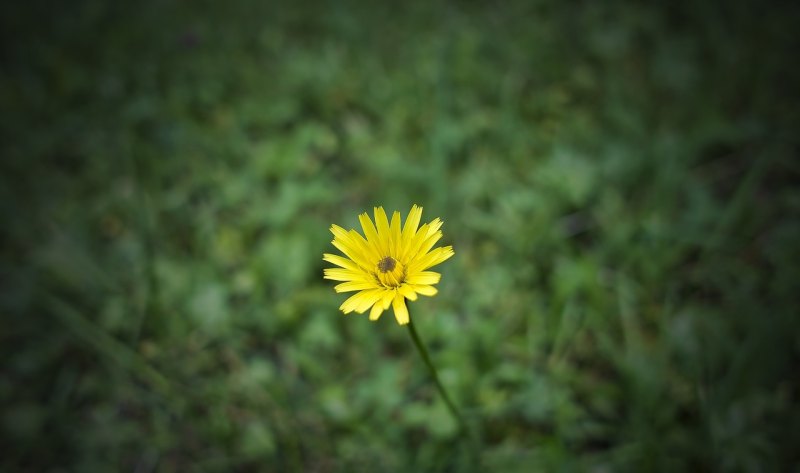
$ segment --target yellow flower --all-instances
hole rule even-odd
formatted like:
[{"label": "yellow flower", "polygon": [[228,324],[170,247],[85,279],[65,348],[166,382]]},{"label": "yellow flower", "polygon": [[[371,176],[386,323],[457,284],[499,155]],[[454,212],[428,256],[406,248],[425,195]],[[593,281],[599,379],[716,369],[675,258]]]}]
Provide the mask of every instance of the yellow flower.
[{"label": "yellow flower", "polygon": [[339,308],[346,314],[354,311],[362,313],[371,308],[369,320],[375,320],[392,305],[397,323],[404,325],[410,322],[405,300],[416,301],[417,295],[434,296],[438,291],[433,286],[442,278],[439,273],[426,270],[450,258],[454,253],[451,246],[432,248],[442,235],[440,229],[443,222],[438,218],[418,228],[422,213],[421,207],[414,204],[401,230],[401,214],[395,210],[390,223],[382,206],[374,208],[375,226],[367,213],[360,214],[359,218],[365,237],[353,229],[347,231],[336,225],[330,226],[334,237],[332,244],[347,257],[325,253],[323,259],[340,267],[324,269],[324,278],[343,282],[335,286],[336,292],[360,291],[344,302]]}]

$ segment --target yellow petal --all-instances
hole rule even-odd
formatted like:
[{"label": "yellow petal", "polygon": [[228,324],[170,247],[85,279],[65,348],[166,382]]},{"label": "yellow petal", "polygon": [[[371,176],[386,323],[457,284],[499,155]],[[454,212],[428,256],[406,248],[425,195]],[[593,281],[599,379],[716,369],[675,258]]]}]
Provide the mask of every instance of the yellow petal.
[{"label": "yellow petal", "polygon": [[377,254],[371,255],[372,248],[362,236],[354,230],[347,231],[337,225],[331,225],[331,231],[335,236],[333,244],[351,259],[364,267],[369,267],[371,264],[371,260],[375,258]]},{"label": "yellow petal", "polygon": [[439,292],[435,287],[427,285],[412,285],[413,290],[417,293],[426,296],[433,296]]},{"label": "yellow petal", "polygon": [[380,316],[384,310],[381,304],[377,303],[373,305],[369,315],[369,319],[373,321],[378,320]]},{"label": "yellow petal", "polygon": [[360,253],[365,256],[371,266],[382,257],[375,246],[368,243],[368,241],[360,234],[355,230],[351,230],[348,234],[350,236],[352,241],[356,243],[356,246]]},{"label": "yellow petal", "polygon": [[386,213],[382,207],[376,207],[374,210],[375,222],[376,222],[379,241],[379,250],[383,256],[389,256],[390,247],[389,243],[390,233],[389,225]]},{"label": "yellow petal", "polygon": [[428,253],[428,252],[434,245],[442,236],[442,231],[437,231],[430,235],[425,239],[420,247],[416,253],[418,255],[424,255]]},{"label": "yellow petal", "polygon": [[349,281],[336,285],[334,288],[336,292],[345,292],[372,289],[376,288],[376,282],[356,281]]},{"label": "yellow petal", "polygon": [[383,310],[387,310],[391,304],[392,301],[395,296],[395,290],[387,290],[384,294],[384,295],[380,302],[383,309]]},{"label": "yellow petal", "polygon": [[441,263],[454,255],[454,251],[450,245],[445,247],[440,247],[433,250],[421,258],[415,260],[410,263],[407,269],[408,273],[410,274],[421,271]]},{"label": "yellow petal", "polygon": [[405,284],[398,287],[398,292],[406,298],[412,301],[414,301],[417,299],[417,295],[413,289],[410,285]]},{"label": "yellow petal", "polygon": [[436,272],[426,271],[420,271],[422,272],[413,273],[407,276],[406,282],[413,285],[428,285],[435,284],[439,282],[441,278],[441,274]]},{"label": "yellow petal", "polygon": [[331,243],[350,259],[358,265],[363,268],[367,268],[371,267],[370,260],[365,257],[360,251],[344,243],[341,240],[335,239]]},{"label": "yellow petal", "polygon": [[417,230],[422,214],[423,208],[414,204],[411,209],[406,219],[402,233],[402,245],[404,249],[409,246]]},{"label": "yellow petal", "polygon": [[397,322],[401,325],[406,325],[409,321],[409,314],[405,303],[405,299],[402,294],[398,292],[392,301],[392,305]]},{"label": "yellow petal", "polygon": [[399,251],[401,243],[401,219],[400,212],[395,211],[392,216],[390,228],[390,251],[389,255],[395,258],[399,258]]},{"label": "yellow petal", "polygon": [[384,289],[374,289],[367,291],[361,291],[361,296],[358,301],[355,311],[361,314],[371,307],[373,307],[378,300],[383,296]]},{"label": "yellow petal", "polygon": [[412,238],[410,243],[405,250],[403,260],[407,262],[412,260],[420,253],[419,249],[428,236],[428,229],[430,228],[430,224],[423,224]]},{"label": "yellow petal", "polygon": [[341,304],[340,309],[345,314],[352,312],[355,308],[356,304],[360,297],[362,293],[360,292],[351,296]]},{"label": "yellow petal", "polygon": [[359,281],[368,282],[372,279],[367,275],[364,272],[338,268],[326,268],[324,271],[324,279],[327,279],[337,281]]},{"label": "yellow petal", "polygon": [[328,254],[327,253],[323,255],[323,260],[327,261],[340,267],[352,270],[359,270],[359,266],[353,261],[338,255]]},{"label": "yellow petal", "polygon": [[331,234],[332,232],[336,239],[344,243],[349,246],[353,246],[353,242],[350,241],[350,237],[347,231],[343,228],[335,224],[330,227]]},{"label": "yellow petal", "polygon": [[436,218],[432,221],[431,221],[427,230],[426,238],[429,237],[435,233],[440,229],[443,224],[442,220],[438,218]]},{"label": "yellow petal", "polygon": [[379,243],[378,235],[375,227],[372,221],[369,217],[367,213],[359,214],[359,220],[361,224],[362,228],[367,239],[371,246],[378,247]]}]

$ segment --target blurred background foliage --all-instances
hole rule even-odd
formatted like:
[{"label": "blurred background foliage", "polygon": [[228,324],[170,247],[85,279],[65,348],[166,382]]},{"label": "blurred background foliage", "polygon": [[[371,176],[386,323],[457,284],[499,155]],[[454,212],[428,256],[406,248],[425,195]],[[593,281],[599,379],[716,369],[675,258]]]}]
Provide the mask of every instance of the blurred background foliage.
[{"label": "blurred background foliage", "polygon": [[[798,471],[800,213],[798,3],[714,2],[393,2],[193,2],[170,0],[125,3],[84,0],[59,4],[37,1],[3,3],[0,30],[1,262],[0,470],[7,471],[464,471]],[[322,277],[322,252],[331,252],[329,224],[356,227],[358,213],[379,205],[406,213],[413,202],[425,206],[425,221],[439,216],[457,256],[443,265],[439,296],[412,304],[412,314],[448,387],[480,434],[480,448],[463,442],[403,329],[386,315],[377,323],[336,310],[343,300]]]}]

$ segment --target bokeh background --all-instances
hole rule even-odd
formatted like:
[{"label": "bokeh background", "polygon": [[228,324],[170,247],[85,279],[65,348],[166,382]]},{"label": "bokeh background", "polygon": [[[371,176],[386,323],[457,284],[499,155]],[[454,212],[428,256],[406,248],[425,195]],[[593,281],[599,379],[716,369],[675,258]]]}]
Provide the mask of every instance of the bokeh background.
[{"label": "bokeh background", "polygon": [[[799,471],[800,367],[800,213],[798,3],[585,1],[425,2],[300,1],[296,2],[81,1],[56,3],[33,0],[0,6],[0,148],[2,152],[0,283],[0,471],[264,472],[457,471]],[[446,385],[478,434],[477,442],[460,436],[405,331],[387,314],[377,323],[337,311],[344,298],[322,279],[322,252],[332,252],[330,224],[357,227],[357,214],[378,205],[406,213],[414,202],[425,207],[424,222],[438,216],[457,255],[443,265],[439,295],[412,303],[412,315]]]}]

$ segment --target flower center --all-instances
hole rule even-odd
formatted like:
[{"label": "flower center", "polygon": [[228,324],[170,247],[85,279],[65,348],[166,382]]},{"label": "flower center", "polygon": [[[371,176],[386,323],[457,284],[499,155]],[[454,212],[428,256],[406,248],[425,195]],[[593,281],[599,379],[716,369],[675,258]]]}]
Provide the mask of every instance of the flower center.
[{"label": "flower center", "polygon": [[389,256],[385,256],[377,262],[375,275],[380,284],[388,288],[395,288],[400,286],[405,279],[405,267],[401,262]]},{"label": "flower center", "polygon": [[386,273],[391,271],[395,269],[397,262],[392,258],[388,256],[382,258],[378,263],[378,268],[381,273]]}]

